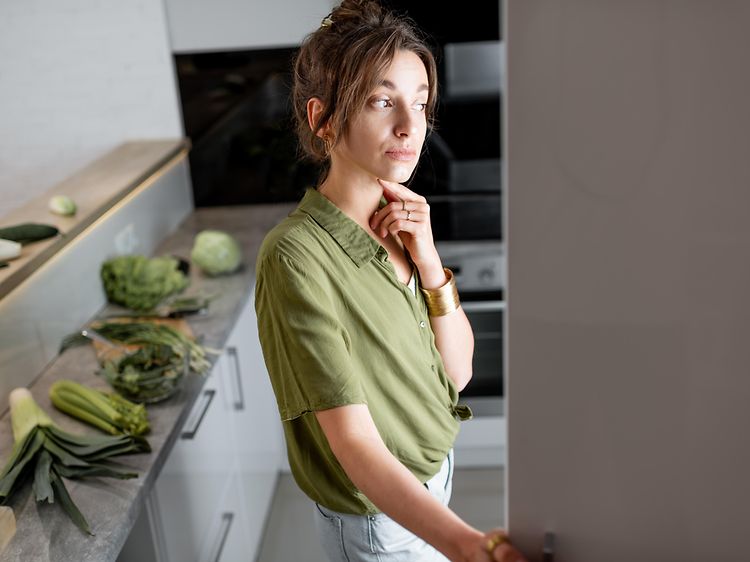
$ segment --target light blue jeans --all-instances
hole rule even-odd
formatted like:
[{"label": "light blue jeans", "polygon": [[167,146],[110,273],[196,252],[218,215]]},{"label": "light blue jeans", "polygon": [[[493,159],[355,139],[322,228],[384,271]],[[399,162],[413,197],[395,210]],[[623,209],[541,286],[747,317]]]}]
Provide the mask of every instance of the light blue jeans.
[{"label": "light blue jeans", "polygon": [[[324,551],[332,562],[448,562],[448,559],[430,545],[400,525],[383,513],[372,515],[355,515],[336,512],[316,503],[314,507],[316,526]],[[430,493],[447,506],[451,497],[454,459],[452,448],[439,472],[425,484]]]}]

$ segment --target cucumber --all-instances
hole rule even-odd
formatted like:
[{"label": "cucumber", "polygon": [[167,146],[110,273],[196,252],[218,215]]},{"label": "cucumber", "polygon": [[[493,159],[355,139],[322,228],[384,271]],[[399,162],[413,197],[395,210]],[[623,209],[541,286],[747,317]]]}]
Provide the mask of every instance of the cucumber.
[{"label": "cucumber", "polygon": [[57,228],[51,225],[32,223],[24,223],[22,224],[0,228],[0,239],[9,240],[23,244],[43,240],[55,236],[60,232]]}]

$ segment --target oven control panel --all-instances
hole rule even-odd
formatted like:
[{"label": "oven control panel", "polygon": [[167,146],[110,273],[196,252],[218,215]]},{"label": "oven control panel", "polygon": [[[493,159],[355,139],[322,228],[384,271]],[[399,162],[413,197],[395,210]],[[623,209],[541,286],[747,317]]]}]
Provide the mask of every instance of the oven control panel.
[{"label": "oven control panel", "polygon": [[436,248],[444,266],[453,271],[458,290],[462,292],[504,290],[506,283],[506,267],[504,242],[496,240],[480,240],[478,241],[442,241],[436,242]]}]

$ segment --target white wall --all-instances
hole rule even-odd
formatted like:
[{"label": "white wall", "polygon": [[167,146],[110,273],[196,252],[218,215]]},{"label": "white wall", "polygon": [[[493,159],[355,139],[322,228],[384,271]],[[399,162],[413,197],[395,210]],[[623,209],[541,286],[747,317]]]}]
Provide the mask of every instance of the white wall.
[{"label": "white wall", "polygon": [[163,1],[131,0],[120,2],[96,0],[3,0],[0,4],[0,217],[46,190],[125,140],[144,138],[171,138],[184,136]]},{"label": "white wall", "polygon": [[173,52],[178,53],[233,50],[290,46],[298,45],[306,34],[314,30],[337,2],[330,0],[166,0],[170,34]]}]

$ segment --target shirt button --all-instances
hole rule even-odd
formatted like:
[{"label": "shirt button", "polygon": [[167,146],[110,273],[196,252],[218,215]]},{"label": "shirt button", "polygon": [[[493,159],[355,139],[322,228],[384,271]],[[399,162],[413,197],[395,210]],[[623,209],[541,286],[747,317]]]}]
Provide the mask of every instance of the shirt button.
[{"label": "shirt button", "polygon": [[419,325],[421,329],[422,328],[425,328],[426,324],[424,321],[420,321]]}]

